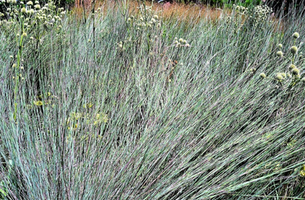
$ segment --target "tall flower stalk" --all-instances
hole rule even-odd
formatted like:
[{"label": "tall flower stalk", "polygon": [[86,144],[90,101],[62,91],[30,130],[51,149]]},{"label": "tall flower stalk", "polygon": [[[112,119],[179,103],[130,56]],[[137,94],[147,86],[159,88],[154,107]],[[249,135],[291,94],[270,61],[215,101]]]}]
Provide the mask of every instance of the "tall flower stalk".
[{"label": "tall flower stalk", "polygon": [[21,13],[20,20],[20,35],[21,36],[17,37],[18,54],[17,52],[17,63],[15,69],[15,80],[14,97],[14,112],[13,116],[15,121],[17,121],[18,99],[18,95],[20,80],[20,68],[22,59],[23,41],[24,37],[26,37],[26,33],[24,31],[24,18],[22,14]]}]

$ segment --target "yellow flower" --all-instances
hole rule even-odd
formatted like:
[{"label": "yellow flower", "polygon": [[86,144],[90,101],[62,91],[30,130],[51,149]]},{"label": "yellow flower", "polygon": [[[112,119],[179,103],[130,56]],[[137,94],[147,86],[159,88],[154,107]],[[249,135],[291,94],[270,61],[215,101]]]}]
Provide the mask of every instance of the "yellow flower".
[{"label": "yellow flower", "polygon": [[69,115],[75,120],[77,120],[81,118],[82,117],[82,113],[77,113],[73,112]]},{"label": "yellow flower", "polygon": [[94,105],[91,103],[87,103],[89,104],[85,104],[84,103],[83,108],[90,108]]},{"label": "yellow flower", "polygon": [[96,121],[94,121],[94,125],[97,125],[103,122],[103,123],[107,123],[108,119],[108,115],[104,113],[100,113],[102,114],[97,114],[96,117]]},{"label": "yellow flower", "polygon": [[300,175],[301,177],[305,177],[305,170],[304,169],[300,171]]},{"label": "yellow flower", "polygon": [[33,101],[34,105],[38,106],[42,106],[43,105],[43,101]]},{"label": "yellow flower", "polygon": [[76,130],[78,128],[78,124],[73,125],[75,126],[69,127],[68,126],[68,130]]},{"label": "yellow flower", "polygon": [[107,114],[103,114],[105,115],[102,117],[103,122],[106,123],[107,123],[108,119],[108,118]]}]

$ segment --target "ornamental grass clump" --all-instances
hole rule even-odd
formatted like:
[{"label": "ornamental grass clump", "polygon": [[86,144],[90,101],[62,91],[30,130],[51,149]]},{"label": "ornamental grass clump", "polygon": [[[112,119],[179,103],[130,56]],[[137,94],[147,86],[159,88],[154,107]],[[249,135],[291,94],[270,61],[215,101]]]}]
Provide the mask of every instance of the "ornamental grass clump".
[{"label": "ornamental grass clump", "polygon": [[[54,27],[61,23],[61,18],[59,12],[63,10],[62,8],[57,9],[53,2],[49,1],[42,9],[38,9],[39,2],[35,0],[35,6],[32,1],[22,1],[18,2],[12,1],[1,1],[0,6],[7,7],[7,16],[1,15],[0,20],[0,31],[7,35],[5,36],[12,40],[16,40],[16,62],[16,66],[12,68],[14,74],[13,78],[15,83],[14,97],[15,107],[14,115],[14,119],[17,120],[17,107],[19,99],[18,94],[19,86],[22,80],[24,83],[24,78],[23,69],[26,62],[24,59],[26,59],[27,55],[32,53],[33,50],[36,54],[40,54],[37,51],[38,47],[43,41],[43,36]],[[25,48],[25,46],[32,46],[34,49]],[[35,37],[36,42],[33,41]],[[27,38],[30,36],[30,40]]]},{"label": "ornamental grass clump", "polygon": [[[305,163],[304,128],[305,109],[304,104],[304,84],[297,84],[290,90],[286,89],[294,74],[287,68],[291,64],[289,46],[296,45],[299,49],[293,64],[300,70],[301,78],[303,66],[298,58],[303,46],[283,41],[284,58],[277,57],[275,47],[278,39],[277,24],[264,24],[256,31],[244,29],[236,34],[233,25],[220,21],[216,24],[206,19],[190,20],[187,24],[174,18],[166,20],[149,14],[162,25],[137,31],[138,14],[133,12],[133,19],[120,0],[114,7],[95,18],[95,23],[90,15],[85,22],[69,13],[62,19],[60,32],[53,28],[48,31],[40,32],[42,41],[35,51],[36,35],[27,31],[21,60],[24,82],[17,88],[19,99],[16,112],[14,102],[15,83],[12,79],[12,66],[17,67],[17,51],[15,39],[22,37],[23,32],[8,34],[0,31],[0,199],[212,199],[276,199],[280,198],[304,199],[304,178],[303,167]],[[281,83],[274,79],[278,72],[281,76]],[[305,24],[295,20],[302,31]],[[290,31],[296,29],[292,23],[287,25]],[[292,33],[285,31],[283,38]],[[93,25],[97,34],[93,38]],[[265,73],[260,79],[259,73]],[[175,41],[181,45],[176,47]]]}]

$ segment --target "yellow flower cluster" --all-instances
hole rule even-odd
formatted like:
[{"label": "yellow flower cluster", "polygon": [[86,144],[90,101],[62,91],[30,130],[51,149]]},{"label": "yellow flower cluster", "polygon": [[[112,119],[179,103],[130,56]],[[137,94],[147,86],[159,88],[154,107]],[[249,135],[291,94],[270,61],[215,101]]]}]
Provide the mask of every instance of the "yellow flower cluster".
[{"label": "yellow flower cluster", "polygon": [[98,126],[104,123],[107,123],[109,119],[107,114],[102,112],[95,114],[92,115],[92,114],[84,112],[85,113],[75,112],[71,112],[66,122],[67,126],[68,126],[68,130],[75,130],[81,126],[78,125],[82,124],[87,125],[91,125]]},{"label": "yellow flower cluster", "polygon": [[[44,106],[51,105],[51,107],[54,107],[55,106],[54,101],[57,97],[56,96],[51,94],[51,92],[47,92],[47,93],[39,95],[37,97],[38,100],[35,100],[32,102],[34,106]],[[32,107],[31,105],[30,107]]]}]

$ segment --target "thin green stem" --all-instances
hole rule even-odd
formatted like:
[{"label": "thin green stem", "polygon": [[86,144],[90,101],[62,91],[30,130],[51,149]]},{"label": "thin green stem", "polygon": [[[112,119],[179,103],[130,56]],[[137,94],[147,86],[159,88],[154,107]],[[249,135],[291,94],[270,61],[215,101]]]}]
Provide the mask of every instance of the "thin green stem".
[{"label": "thin green stem", "polygon": [[17,64],[15,70],[15,81],[14,98],[14,112],[13,116],[16,123],[17,120],[17,115],[18,97],[19,84],[20,72],[20,68],[22,57],[23,44],[24,30],[24,20],[21,16],[21,26],[19,40],[18,48],[17,59]]}]

